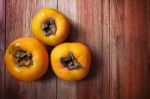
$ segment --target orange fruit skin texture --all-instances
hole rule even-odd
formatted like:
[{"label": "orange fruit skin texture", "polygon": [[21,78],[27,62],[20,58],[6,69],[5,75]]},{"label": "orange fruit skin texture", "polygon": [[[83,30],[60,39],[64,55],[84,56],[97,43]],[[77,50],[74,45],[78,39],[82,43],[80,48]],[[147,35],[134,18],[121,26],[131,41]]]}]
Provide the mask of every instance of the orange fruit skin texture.
[{"label": "orange fruit skin texture", "polygon": [[[57,46],[52,50],[51,55],[51,64],[54,71],[56,75],[60,78],[64,80],[70,81],[79,80],[83,79],[88,73],[90,68],[91,60],[91,55],[89,49],[84,45],[80,43],[65,43],[61,44]],[[63,65],[60,61],[60,58],[63,57],[67,57],[67,56],[69,52],[73,52],[73,54],[75,58],[83,67],[83,69],[80,69],[68,70],[68,68]]]},{"label": "orange fruit skin texture", "polygon": [[[26,81],[30,81],[39,79],[47,70],[48,68],[48,54],[46,49],[43,44],[39,41],[33,38],[30,38],[26,37],[24,38],[20,38],[12,42],[8,47],[6,51],[5,55],[4,59],[5,58],[6,67],[9,73],[14,77],[19,80]],[[12,46],[18,47],[21,48],[21,49],[26,51],[30,51],[32,55],[33,65],[30,67],[21,66],[23,67],[17,67],[14,61],[14,59],[12,55],[11,51],[13,51]]]},{"label": "orange fruit skin texture", "polygon": [[[34,17],[32,21],[32,32],[35,37],[41,41],[47,44],[47,45],[54,46],[55,46],[63,42],[67,37],[69,33],[70,29],[70,24],[67,18],[64,14],[57,10],[52,8],[44,8],[40,10]],[[43,23],[47,21],[50,17],[54,19],[57,29],[55,35],[51,35],[47,37],[44,34],[44,32],[41,26],[42,26]]]}]

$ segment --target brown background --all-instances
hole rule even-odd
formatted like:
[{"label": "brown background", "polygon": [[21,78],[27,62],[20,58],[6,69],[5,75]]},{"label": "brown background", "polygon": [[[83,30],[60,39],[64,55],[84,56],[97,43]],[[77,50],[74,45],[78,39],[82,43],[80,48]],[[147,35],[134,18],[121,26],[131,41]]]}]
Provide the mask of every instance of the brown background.
[{"label": "brown background", "polygon": [[[0,99],[150,99],[150,0],[0,0]],[[19,37],[27,36],[31,36],[31,21],[34,15],[43,7],[52,7],[57,9],[63,12],[69,18],[72,25],[72,29],[69,37],[67,41],[78,41],[88,45],[92,52],[92,67],[88,76],[84,80],[73,82],[69,82],[63,81],[56,77],[50,67],[47,74],[43,76],[40,80],[27,83],[16,80],[10,76],[5,67],[3,58],[5,50],[9,43]],[[52,48],[53,47],[49,47],[49,53]]]}]

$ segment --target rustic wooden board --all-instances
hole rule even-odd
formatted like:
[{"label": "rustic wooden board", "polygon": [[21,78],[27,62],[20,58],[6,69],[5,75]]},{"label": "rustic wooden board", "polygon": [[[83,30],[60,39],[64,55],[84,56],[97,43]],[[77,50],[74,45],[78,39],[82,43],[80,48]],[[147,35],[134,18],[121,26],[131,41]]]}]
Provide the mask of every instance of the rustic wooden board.
[{"label": "rustic wooden board", "polygon": [[[150,68],[149,70],[150,62],[150,0],[0,0],[0,26],[0,70],[0,99],[150,99]],[[31,36],[31,21],[36,12],[44,7],[51,7],[56,8],[64,13],[69,19],[72,25],[72,29],[68,39],[65,41],[74,42],[81,42],[87,45],[90,49],[92,53],[92,66],[90,71],[88,75],[85,79],[80,81],[68,82],[61,80],[55,76],[53,72],[50,67],[48,71],[40,80],[27,83],[19,81],[11,77],[5,68],[5,65],[3,59],[5,49],[9,43],[17,38],[25,36]],[[52,48],[48,46],[49,54]]]},{"label": "rustic wooden board", "polygon": [[1,88],[0,93],[0,97],[3,99],[4,99],[4,95],[5,97],[4,93],[5,95],[5,72],[4,59],[3,58],[5,50],[5,44],[6,44],[5,40],[6,42],[5,37],[5,0],[0,0],[0,14],[1,12],[0,17],[0,90]]},{"label": "rustic wooden board", "polygon": [[[56,8],[57,8],[57,1],[55,0],[24,0],[22,1],[18,0],[7,0],[6,3],[6,46],[12,41],[17,38],[25,36],[32,36],[31,33],[31,21],[33,17],[36,13],[37,11],[46,6],[50,6]],[[55,99],[56,97],[56,78],[50,69],[50,67],[46,75],[42,78],[40,80],[28,83],[23,83],[25,82],[18,81],[11,77],[7,72],[5,77],[6,79],[6,90],[5,88],[6,99],[50,99],[48,98]]]},{"label": "rustic wooden board", "polygon": [[150,97],[149,92],[150,92],[149,88],[149,84],[148,84],[150,80],[149,78],[148,59],[148,44],[147,40],[148,32],[147,33],[148,28],[146,22],[148,21],[146,17],[147,17],[147,5],[146,0],[141,1],[139,0],[128,0],[122,1],[124,0],[116,1],[114,0],[110,2],[110,43],[110,60],[111,74],[113,78],[112,87],[114,90],[111,94],[113,98],[114,99],[118,98],[125,99],[149,99]]}]

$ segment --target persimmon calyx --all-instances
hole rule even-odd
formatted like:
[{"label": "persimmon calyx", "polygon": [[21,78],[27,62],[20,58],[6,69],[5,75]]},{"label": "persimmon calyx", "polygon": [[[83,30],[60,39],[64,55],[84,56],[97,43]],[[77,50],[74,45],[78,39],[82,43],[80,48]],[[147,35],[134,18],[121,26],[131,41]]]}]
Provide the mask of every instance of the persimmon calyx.
[{"label": "persimmon calyx", "polygon": [[56,26],[55,21],[51,16],[46,22],[42,24],[42,28],[44,32],[45,37],[46,36],[55,35],[57,27]]},{"label": "persimmon calyx", "polygon": [[31,52],[22,50],[18,50],[15,52],[14,59],[15,63],[18,67],[22,67],[23,66],[28,67],[32,65],[33,65],[32,55]]},{"label": "persimmon calyx", "polygon": [[60,60],[61,63],[70,70],[78,69],[82,69],[83,68],[81,64],[75,59],[72,52],[69,52],[68,56],[66,57],[61,57]]}]

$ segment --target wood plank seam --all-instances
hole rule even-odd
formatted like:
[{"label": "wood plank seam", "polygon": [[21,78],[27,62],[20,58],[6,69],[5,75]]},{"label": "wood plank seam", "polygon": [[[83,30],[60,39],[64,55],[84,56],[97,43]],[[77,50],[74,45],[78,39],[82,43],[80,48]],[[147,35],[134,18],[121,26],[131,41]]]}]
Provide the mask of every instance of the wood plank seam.
[{"label": "wood plank seam", "polygon": [[[56,76],[56,78],[56,99],[57,99],[57,83],[58,81]],[[57,1],[57,7],[56,5],[58,11],[58,0]]]},{"label": "wood plank seam", "polygon": [[[57,97],[57,93],[58,87],[57,89],[58,85],[57,87],[58,81],[56,76],[56,99],[59,97]],[[57,1],[57,7],[56,5],[58,11],[58,0]]]},{"label": "wood plank seam", "polygon": [[[5,2],[5,9],[4,7],[5,11],[5,51],[6,49],[6,8],[7,2],[6,1],[8,0],[4,0]],[[4,63],[4,92],[6,91],[6,67]],[[4,93],[4,99],[6,99],[6,94]]]}]

